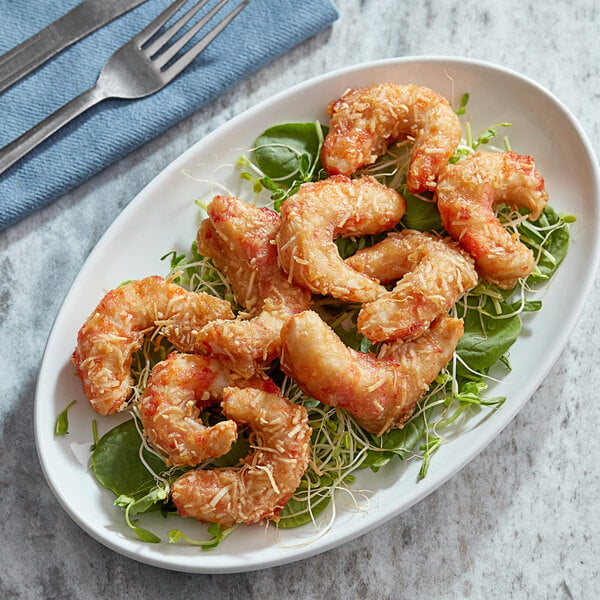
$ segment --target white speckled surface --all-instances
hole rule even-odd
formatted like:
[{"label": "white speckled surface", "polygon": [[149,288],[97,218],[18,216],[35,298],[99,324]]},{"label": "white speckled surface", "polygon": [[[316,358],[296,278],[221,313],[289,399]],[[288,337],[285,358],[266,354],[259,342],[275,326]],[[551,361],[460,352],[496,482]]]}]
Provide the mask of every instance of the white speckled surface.
[{"label": "white speckled surface", "polygon": [[37,214],[0,233],[0,373],[0,477],[3,492],[0,525],[0,599],[57,599],[126,597],[130,599],[179,598],[426,598],[597,598],[600,592],[599,440],[596,427],[600,417],[597,331],[600,289],[597,284],[568,345],[548,377],[514,421],[475,460],[432,495],[382,527],[332,551],[298,563],[252,573],[215,576],[173,573],[134,562],[104,548],[76,526],[55,500],[38,465],[33,435],[33,402],[36,379],[46,339],[65,294],[91,248],[121,210],[143,186],[192,143],[242,111],[290,85],[348,64],[386,57],[431,54],[466,56],[502,64],[535,79],[561,99],[578,118],[598,153],[600,133],[600,45],[598,41],[600,7],[595,0],[546,3],[511,0],[497,2],[472,0],[404,3],[393,0],[337,0],[342,16],[336,24],[240,84],[230,93]]}]

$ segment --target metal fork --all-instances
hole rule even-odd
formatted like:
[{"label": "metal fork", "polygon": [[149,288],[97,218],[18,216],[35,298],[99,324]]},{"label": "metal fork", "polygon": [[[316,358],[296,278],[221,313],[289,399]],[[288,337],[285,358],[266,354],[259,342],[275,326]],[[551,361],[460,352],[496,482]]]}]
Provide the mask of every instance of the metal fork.
[{"label": "metal fork", "polygon": [[250,0],[244,0],[192,46],[178,57],[175,57],[210,20],[227,4],[229,0],[221,0],[196,23],[168,47],[168,44],[209,0],[202,0],[193,6],[178,20],[155,39],[157,33],[188,0],[176,0],[151,23],[128,42],[114,52],[102,69],[94,86],[73,99],[41,122],[0,150],[0,175],[34,148],[72,120],[96,104],[109,98],[134,99],[151,95],[165,86],[181,73],[221,32],[240,13]]}]

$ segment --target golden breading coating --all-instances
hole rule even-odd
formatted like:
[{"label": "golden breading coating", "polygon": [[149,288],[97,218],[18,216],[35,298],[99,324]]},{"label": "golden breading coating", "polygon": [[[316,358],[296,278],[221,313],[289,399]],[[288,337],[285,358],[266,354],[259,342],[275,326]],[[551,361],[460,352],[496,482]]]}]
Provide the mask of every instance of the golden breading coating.
[{"label": "golden breading coating", "polygon": [[393,228],[405,213],[405,202],[399,194],[370,177],[351,179],[344,176],[335,176],[319,182],[303,184],[296,193],[283,203],[281,209],[282,223],[277,239],[280,264],[288,274],[289,279],[312,292],[332,296],[348,302],[369,302],[386,291],[378,281],[356,271],[344,263],[340,256],[334,241],[339,236],[348,237],[378,233]]},{"label": "golden breading coating", "polygon": [[197,240],[199,252],[212,259],[214,263],[227,277],[239,302],[245,307],[248,314],[233,320],[216,320],[199,330],[177,326],[170,334],[177,337],[179,347],[188,352],[213,355],[239,374],[250,377],[275,358],[279,353],[281,327],[290,316],[307,309],[311,299],[310,293],[289,281],[278,265],[275,238],[280,226],[280,216],[272,210],[247,204],[234,197],[216,196],[208,207],[209,218],[203,221],[198,231]]},{"label": "golden breading coating", "polygon": [[191,329],[199,329],[214,319],[233,319],[230,303],[204,293],[191,292],[159,276],[152,276],[128,283],[107,293],[100,302],[78,332],[76,347],[72,357],[72,361],[82,381],[84,392],[94,410],[103,415],[112,414],[125,408],[132,391],[131,365],[133,353],[141,348],[145,335],[157,328],[175,322]]},{"label": "golden breading coating", "polygon": [[381,242],[371,247],[360,250],[345,262],[353,268],[385,283],[399,279],[395,287],[361,309],[357,322],[358,331],[373,342],[414,339],[425,331],[433,320],[450,309],[462,295],[477,284],[478,278],[473,259],[450,238],[442,239],[430,234],[412,230],[391,233]]},{"label": "golden breading coating", "polygon": [[497,153],[481,151],[453,165],[449,165],[439,179],[436,194],[439,210],[444,227],[461,246],[473,256],[478,270],[486,279],[505,289],[512,289],[519,279],[530,274],[535,266],[533,252],[520,242],[517,236],[508,232],[499,221],[494,210],[497,204],[505,204],[514,207],[523,207],[529,210],[529,220],[536,220],[541,214],[548,200],[543,177],[536,171],[533,158],[512,152]]},{"label": "golden breading coating", "polygon": [[244,377],[251,377],[259,372],[279,355],[280,343],[280,334],[282,326],[294,313],[286,308],[266,302],[263,311],[253,318],[238,318],[234,320],[217,320],[209,323],[195,334],[192,341],[188,347],[192,352],[214,356],[240,375]]},{"label": "golden breading coating", "polygon": [[278,391],[274,383],[269,379],[242,380],[216,359],[197,355],[174,353],[154,366],[144,392],[137,406],[145,434],[152,446],[167,456],[170,463],[175,466],[194,466],[205,459],[218,457],[228,452],[237,437],[237,424],[231,420],[221,421],[210,427],[204,425],[199,418],[200,410],[207,405],[219,402],[224,388],[233,385],[243,387],[250,386],[270,391]]},{"label": "golden breading coating", "polygon": [[189,471],[176,480],[172,487],[172,498],[180,515],[194,518],[200,521],[230,526],[236,523],[255,523],[265,519],[277,519],[278,515],[298,486],[308,464],[310,449],[311,430],[305,408],[294,404],[278,395],[251,388],[226,388],[223,392],[223,414],[241,425],[248,425],[252,431],[250,439],[251,450],[241,467]]},{"label": "golden breading coating", "polygon": [[329,174],[350,175],[363,166],[372,164],[380,155],[384,154],[390,142],[402,140],[408,137],[414,139],[407,178],[407,184],[410,191],[416,193],[434,189],[437,177],[455,151],[461,139],[462,131],[460,122],[451,106],[443,96],[426,87],[383,83],[368,87],[349,90],[339,99],[330,103],[328,108],[331,118],[329,132],[323,144],[321,158],[324,167]]},{"label": "golden breading coating", "polygon": [[246,203],[235,197],[216,196],[207,208],[209,218],[203,221],[198,231],[197,240],[199,250],[203,255],[212,259],[215,264],[226,276],[232,287],[236,297],[250,315],[254,316],[262,311],[264,303],[268,300],[272,305],[287,307],[292,313],[304,311],[310,299],[310,294],[290,282],[278,265],[275,239],[281,225],[281,217],[274,211],[265,207],[259,207]]},{"label": "golden breading coating", "polygon": [[325,404],[342,408],[352,414],[361,427],[372,433],[381,434],[395,427],[400,427],[410,418],[418,401],[433,380],[450,359],[463,332],[463,321],[443,315],[434,321],[429,328],[417,339],[405,343],[397,342],[387,345],[378,356],[353,350],[344,344],[331,328],[314,311],[307,311],[291,318],[282,329],[282,346],[281,365],[284,372],[293,378],[305,393]]}]

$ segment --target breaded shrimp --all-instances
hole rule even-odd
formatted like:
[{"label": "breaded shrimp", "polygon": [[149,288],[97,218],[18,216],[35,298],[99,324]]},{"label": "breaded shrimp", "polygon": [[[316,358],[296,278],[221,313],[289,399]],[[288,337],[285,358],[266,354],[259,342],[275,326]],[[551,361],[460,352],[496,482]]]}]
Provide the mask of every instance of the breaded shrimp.
[{"label": "breaded shrimp", "polygon": [[128,283],[107,293],[79,330],[76,347],[72,357],[72,361],[82,382],[84,391],[92,407],[102,415],[112,414],[124,408],[131,394],[133,382],[131,374],[132,354],[142,346],[145,335],[155,329],[175,321],[190,329],[198,329],[217,317],[223,319],[233,318],[230,303],[207,294],[191,292],[169,281],[157,276],[151,276]]},{"label": "breaded shrimp", "polygon": [[331,119],[329,132],[323,144],[321,158],[324,167],[329,174],[350,175],[360,167],[371,164],[385,152],[388,144],[409,137],[414,139],[407,178],[407,184],[410,191],[416,193],[434,189],[437,176],[444,168],[460,142],[462,130],[459,120],[448,101],[441,95],[425,87],[384,83],[368,87],[349,90],[339,99],[329,104],[328,109]]},{"label": "breaded shrimp", "polygon": [[229,387],[223,390],[223,413],[238,423],[248,425],[252,430],[250,441],[252,450],[245,459],[242,467],[189,471],[176,480],[172,487],[172,498],[180,515],[227,526],[237,523],[255,523],[265,519],[277,519],[280,512],[298,486],[308,464],[311,432],[305,407],[294,404],[278,395],[264,392],[251,388],[242,389]]},{"label": "breaded shrimp", "polygon": [[522,207],[530,210],[528,217],[532,222],[540,216],[548,200],[543,177],[536,171],[533,158],[512,152],[495,153],[482,151],[446,168],[439,179],[436,193],[439,210],[444,227],[473,257],[480,273],[491,282],[505,289],[512,289],[519,279],[530,274],[535,266],[534,253],[521,242],[516,234],[509,233],[500,223],[494,210],[497,205],[506,204],[512,207]]},{"label": "breaded shrimp", "polygon": [[377,281],[345,265],[339,254],[333,239],[339,236],[347,237],[379,233],[395,226],[404,214],[405,203],[402,197],[393,190],[384,186],[371,177],[352,179],[340,175],[321,181],[303,184],[296,193],[285,201],[281,207],[282,223],[277,239],[280,263],[291,280],[315,293],[332,296],[345,301],[356,302],[369,302],[386,291]]},{"label": "breaded shrimp", "polygon": [[220,422],[210,427],[205,426],[199,419],[201,407],[216,401],[223,389],[231,383],[231,372],[220,363],[208,357],[186,354],[172,353],[167,359],[155,365],[152,371],[145,390],[138,404],[139,413],[145,433],[153,446],[167,455],[172,465],[179,466],[194,466],[204,459],[218,457],[228,452],[237,437],[237,425],[230,420]]},{"label": "breaded shrimp", "polygon": [[269,302],[265,302],[265,309],[255,317],[250,319],[238,318],[232,321],[218,320],[211,322],[201,329],[194,338],[192,348],[194,352],[215,356],[237,373],[244,377],[250,377],[258,373],[279,355],[281,326],[295,313],[284,307],[273,305]]},{"label": "breaded shrimp", "polygon": [[424,332],[435,318],[448,311],[462,295],[476,285],[478,278],[473,259],[449,238],[441,239],[430,234],[412,230],[391,233],[381,242],[371,247],[360,250],[345,262],[353,268],[385,283],[400,279],[392,291],[386,293],[376,300],[365,305],[358,314],[357,325],[358,331],[373,342],[414,339]]},{"label": "breaded shrimp", "polygon": [[246,203],[236,197],[216,196],[207,208],[209,219],[203,220],[197,236],[198,248],[202,254],[209,257],[226,276],[232,287],[237,298],[251,316],[255,316],[263,310],[264,303],[268,300],[274,305],[287,307],[291,312],[302,312],[310,301],[310,293],[289,282],[285,274],[278,265],[275,239],[281,225],[281,217],[274,211],[265,207],[259,207]]},{"label": "breaded shrimp", "polygon": [[278,389],[270,379],[262,380],[258,378],[243,381],[215,358],[189,354],[173,353],[153,368],[145,390],[137,406],[144,430],[151,444],[168,457],[173,466],[194,466],[203,460],[220,456],[229,451],[237,436],[237,424],[231,420],[221,421],[210,427],[205,426],[199,419],[201,409],[210,404],[219,402],[224,388],[233,385],[242,387],[251,386],[277,393]]},{"label": "breaded shrimp", "polygon": [[410,342],[395,342],[385,346],[378,356],[356,351],[346,346],[329,326],[314,311],[307,311],[291,318],[282,329],[282,347],[281,364],[283,371],[294,379],[305,393],[325,404],[346,409],[365,430],[379,435],[395,427],[400,427],[410,418],[419,399],[440,371],[449,361],[463,332],[462,320],[452,318],[445,314],[437,318],[421,336]]},{"label": "breaded shrimp", "polygon": [[289,281],[278,265],[275,237],[280,227],[280,216],[272,210],[247,204],[236,198],[217,195],[208,206],[208,218],[202,222],[197,235],[198,248],[203,255],[212,259],[214,263],[227,277],[239,302],[246,308],[247,313],[234,320],[215,320],[200,330],[191,330],[178,326],[176,334],[179,344],[189,352],[213,355],[244,377],[249,377],[275,358],[279,350],[281,325],[292,315],[307,309],[310,304],[311,294]]}]

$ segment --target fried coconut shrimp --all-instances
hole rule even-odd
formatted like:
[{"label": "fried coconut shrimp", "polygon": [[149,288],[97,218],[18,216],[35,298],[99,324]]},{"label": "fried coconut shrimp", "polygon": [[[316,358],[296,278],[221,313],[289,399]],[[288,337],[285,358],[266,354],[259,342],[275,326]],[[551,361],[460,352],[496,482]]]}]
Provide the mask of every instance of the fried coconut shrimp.
[{"label": "fried coconut shrimp", "polygon": [[278,389],[272,381],[255,378],[249,381],[241,380],[216,359],[197,355],[172,353],[163,361],[155,365],[138,405],[139,414],[146,434],[151,444],[167,456],[173,466],[194,466],[203,460],[220,456],[228,452],[237,437],[237,424],[231,420],[221,421],[209,427],[204,425],[199,419],[201,408],[219,401],[224,388],[232,385],[245,386],[249,385],[274,392]]},{"label": "fried coconut shrimp", "polygon": [[305,407],[294,404],[278,395],[251,388],[228,387],[223,392],[222,410],[225,415],[239,424],[248,425],[252,431],[250,438],[251,450],[241,467],[189,471],[176,480],[172,487],[172,499],[181,515],[185,517],[192,517],[204,522],[218,523],[228,527],[236,523],[255,523],[265,519],[276,519],[278,515],[298,486],[308,464],[311,432]]},{"label": "fried coconut shrimp", "polygon": [[92,407],[102,415],[112,414],[124,408],[131,394],[133,382],[131,372],[132,356],[143,344],[144,336],[155,329],[176,322],[191,328],[200,328],[213,319],[232,319],[233,315],[228,302],[203,293],[191,292],[159,276],[152,276],[128,283],[107,293],[79,330],[76,347],[72,357],[72,361],[82,382],[84,391]]},{"label": "fried coconut shrimp", "polygon": [[315,293],[332,296],[348,302],[369,302],[386,291],[378,281],[356,271],[344,263],[333,240],[339,236],[347,237],[379,233],[395,226],[404,214],[405,203],[402,197],[393,190],[384,186],[371,177],[352,179],[339,175],[314,183],[306,183],[281,206],[282,224],[277,239],[280,263],[291,280]]},{"label": "fried coconut shrimp", "polygon": [[329,326],[314,311],[306,311],[290,319],[283,328],[281,365],[284,372],[294,378],[303,391],[324,404],[343,408],[353,415],[360,426],[372,433],[381,434],[395,427],[400,427],[410,418],[419,399],[440,371],[449,361],[463,332],[463,321],[445,315],[439,316],[421,336],[410,342],[395,342],[385,346],[378,356],[356,351],[346,346]]},{"label": "fried coconut shrimp", "polygon": [[381,242],[369,248],[364,248],[345,261],[351,267],[385,283],[400,280],[393,289],[362,308],[357,319],[358,331],[373,342],[414,339],[423,333],[434,319],[449,310],[463,294],[476,285],[478,278],[473,259],[449,238],[441,239],[430,234],[412,230],[391,233]]},{"label": "fried coconut shrimp", "polygon": [[515,234],[509,233],[498,220],[494,210],[497,205],[504,204],[517,208],[522,207],[529,210],[528,218],[533,221],[540,216],[548,200],[544,180],[536,169],[532,158],[512,152],[495,153],[481,151],[447,168],[440,177],[437,188],[437,202],[443,225],[453,238],[474,257],[478,271],[491,282],[505,289],[512,289],[520,278],[530,274],[535,266],[534,253],[522,243]]},{"label": "fried coconut shrimp", "polygon": [[200,330],[178,327],[175,333],[178,343],[189,352],[208,354],[217,357],[238,373],[248,378],[278,355],[281,325],[292,315],[307,309],[310,303],[311,294],[290,282],[278,265],[275,237],[280,227],[280,216],[272,210],[247,204],[236,198],[217,195],[208,206],[208,218],[202,222],[197,235],[198,248],[203,255],[209,257],[228,279],[239,302],[246,308],[247,314],[232,320],[215,320]]},{"label": "fried coconut shrimp", "polygon": [[459,120],[448,101],[442,96],[428,88],[411,85],[384,83],[368,87],[349,90],[339,99],[329,104],[328,111],[331,117],[329,132],[324,141],[321,157],[323,166],[329,174],[340,174],[349,175],[361,167],[374,163],[377,157],[384,154],[389,143],[407,138],[413,138],[414,142],[410,156],[410,165],[407,177],[407,184],[410,191],[416,193],[434,189],[437,176],[444,168],[460,142],[462,130]]}]

